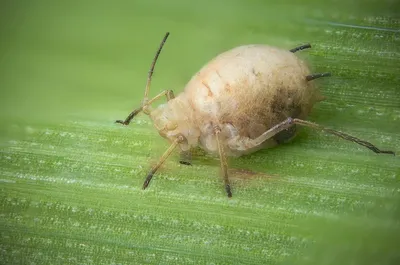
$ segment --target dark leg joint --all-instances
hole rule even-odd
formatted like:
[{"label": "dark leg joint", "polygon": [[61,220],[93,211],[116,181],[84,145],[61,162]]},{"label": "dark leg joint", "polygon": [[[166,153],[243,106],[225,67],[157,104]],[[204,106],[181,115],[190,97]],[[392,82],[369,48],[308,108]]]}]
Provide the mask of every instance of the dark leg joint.
[{"label": "dark leg joint", "polygon": [[227,195],[230,199],[232,197],[231,188],[230,189],[230,184],[226,184],[225,187],[226,193],[227,191]]},{"label": "dark leg joint", "polygon": [[192,164],[190,162],[181,160],[180,159],[179,163],[185,165],[191,166]]},{"label": "dark leg joint", "polygon": [[185,165],[191,166],[192,165],[191,160],[192,162],[191,155],[191,150],[187,150],[189,151],[181,151],[180,156],[180,158],[179,163]]},{"label": "dark leg joint", "polygon": [[124,120],[125,121],[121,120],[116,120],[115,123],[118,123],[123,125],[127,125],[130,123],[128,121]]},{"label": "dark leg joint", "polygon": [[317,73],[309,75],[306,76],[306,80],[309,81],[319,78],[323,77],[327,77],[331,76],[331,73],[329,72],[325,72],[327,73]]},{"label": "dark leg joint", "polygon": [[166,97],[167,97],[167,101],[168,101],[175,98],[175,96],[173,92],[173,90],[167,90]]},{"label": "dark leg joint", "polygon": [[291,49],[290,52],[294,53],[298,51],[305,50],[303,49],[311,48],[311,45],[309,44],[304,44],[304,45]]},{"label": "dark leg joint", "polygon": [[152,170],[147,176],[144,183],[142,188],[143,190],[147,188],[153,176],[154,172]]}]

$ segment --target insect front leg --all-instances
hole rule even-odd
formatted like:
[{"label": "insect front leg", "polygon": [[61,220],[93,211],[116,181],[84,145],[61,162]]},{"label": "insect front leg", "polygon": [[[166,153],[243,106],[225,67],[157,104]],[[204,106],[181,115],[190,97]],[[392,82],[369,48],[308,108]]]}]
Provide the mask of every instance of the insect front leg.
[{"label": "insect front leg", "polygon": [[142,187],[144,189],[146,189],[150,183],[151,179],[152,181],[153,176],[156,172],[162,165],[171,154],[178,145],[181,142],[185,140],[186,139],[182,136],[178,136],[175,140],[165,152],[161,157],[158,162],[150,171],[146,177]]},{"label": "insect front leg", "polygon": [[125,125],[129,125],[129,124],[134,117],[142,111],[146,114],[148,115],[151,111],[150,106],[153,102],[159,99],[164,96],[166,96],[167,100],[168,101],[174,98],[175,97],[173,91],[171,90],[165,90],[157,95],[153,98],[149,100],[144,100],[144,103],[143,101],[142,106],[132,111],[125,120],[117,120],[116,123],[119,123]]},{"label": "insect front leg", "polygon": [[151,111],[151,104],[155,101],[159,99],[163,96],[166,96],[167,100],[168,101],[174,98],[175,98],[174,94],[172,90],[165,90],[153,98],[147,101],[148,102],[143,102],[142,108],[143,112],[147,115],[149,115]]}]

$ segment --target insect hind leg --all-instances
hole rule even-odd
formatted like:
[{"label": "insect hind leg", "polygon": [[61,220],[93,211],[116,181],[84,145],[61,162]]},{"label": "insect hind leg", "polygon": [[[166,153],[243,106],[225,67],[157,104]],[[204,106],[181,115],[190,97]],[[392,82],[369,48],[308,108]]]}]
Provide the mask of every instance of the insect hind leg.
[{"label": "insect hind leg", "polygon": [[263,133],[258,137],[254,139],[252,139],[248,137],[241,136],[237,136],[231,139],[228,143],[229,146],[231,150],[244,151],[258,147],[264,143],[267,140],[275,136],[279,133],[290,128],[290,127],[294,125],[293,118],[287,118],[287,119],[280,123],[274,126]]},{"label": "insect hind leg", "polygon": [[325,127],[318,124],[296,118],[287,118],[286,120],[274,126],[255,139],[251,139],[247,137],[238,137],[229,142],[230,148],[236,150],[246,150],[260,145],[268,139],[289,128],[294,124],[300,125],[329,133],[348,141],[350,141],[365,147],[376,153],[387,154],[395,155],[395,152],[388,150],[382,150],[377,147],[371,143],[366,141],[342,132]]},{"label": "insect hind leg", "polygon": [[129,125],[129,124],[134,117],[138,114],[143,111],[145,114],[149,114],[150,110],[149,110],[151,103],[152,103],[157,100],[163,96],[166,96],[167,100],[168,101],[174,98],[175,97],[173,91],[171,90],[165,90],[150,100],[149,99],[146,103],[145,101],[142,106],[132,111],[125,120],[117,120],[114,122],[119,123],[125,125]]}]

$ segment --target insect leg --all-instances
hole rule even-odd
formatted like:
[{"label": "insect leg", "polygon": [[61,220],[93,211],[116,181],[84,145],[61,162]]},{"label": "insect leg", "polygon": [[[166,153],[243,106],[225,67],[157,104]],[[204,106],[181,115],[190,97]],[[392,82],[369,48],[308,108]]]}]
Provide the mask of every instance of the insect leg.
[{"label": "insect leg", "polygon": [[182,151],[181,150],[179,163],[185,165],[192,165],[191,162],[192,158],[191,160],[191,150],[187,150],[189,151]]},{"label": "insect leg", "polygon": [[142,111],[143,107],[140,107],[136,109],[131,112],[125,120],[116,120],[115,123],[119,123],[125,125],[129,125],[129,124],[131,121],[136,115]]},{"label": "insect leg", "polygon": [[148,109],[153,102],[159,99],[163,96],[165,95],[168,101],[174,98],[174,94],[172,90],[166,90],[160,93],[156,96],[147,102],[148,103],[143,104],[142,108],[146,115],[147,114],[151,111]]},{"label": "insect leg", "polygon": [[146,115],[148,113],[148,109],[153,102],[159,99],[163,96],[166,96],[168,101],[174,98],[174,94],[172,90],[165,90],[157,95],[153,98],[149,100],[140,107],[131,112],[125,120],[117,120],[116,123],[119,123],[124,125],[128,125],[134,117],[142,111],[147,110],[145,111]]},{"label": "insect leg", "polygon": [[[143,106],[144,106],[149,102],[148,97],[152,77],[154,70],[155,65],[157,60],[164,45],[169,35],[169,32],[167,32],[164,37],[160,45],[152,62],[148,75],[145,91],[143,103],[142,107],[136,109],[132,111],[124,121],[120,120],[117,120],[116,123],[120,123],[126,125],[128,125],[133,118],[141,111],[143,110]],[[167,97],[168,99],[168,94]]]},{"label": "insect leg", "polygon": [[280,132],[284,130],[289,129],[292,125],[293,127],[293,118],[289,118],[284,121],[274,126],[262,134],[258,137],[254,139],[252,139],[248,137],[238,136],[231,139],[228,143],[231,149],[236,150],[246,150],[254,148],[260,145],[268,139],[274,136]]},{"label": "insect leg", "polygon": [[183,141],[183,137],[181,136],[177,138],[176,139],[166,151],[162,156],[158,162],[151,170],[148,174],[145,180],[142,188],[145,189],[146,189],[150,182],[153,176],[159,168],[165,161],[170,155],[175,148],[176,148],[179,143],[179,142]]},{"label": "insect leg", "polygon": [[234,138],[229,142],[229,146],[233,149],[238,150],[246,150],[258,146],[266,140],[272,137],[278,133],[288,128],[294,124],[310,127],[314,129],[321,130],[337,136],[343,139],[354,142],[367,148],[371,150],[376,153],[380,153],[396,155],[393,151],[381,150],[372,144],[368,142],[355,137],[345,133],[335,130],[307,121],[295,118],[289,118],[284,121],[278,124],[271,128],[255,139],[251,139],[247,137],[242,137]]},{"label": "insect leg", "polygon": [[228,175],[227,162],[226,155],[223,146],[221,142],[220,135],[221,131],[220,128],[216,127],[214,131],[215,131],[218,147],[219,155],[220,157],[221,169],[223,176],[224,183],[225,185],[225,189],[229,198],[232,197],[232,196],[229,179]]},{"label": "insect leg", "polygon": [[372,144],[368,142],[355,137],[345,133],[322,126],[318,124],[303,120],[295,118],[293,121],[296,124],[313,128],[314,129],[321,130],[337,136],[343,139],[356,143],[365,147],[371,150],[376,153],[390,154],[394,155],[396,154],[392,151],[385,150],[381,150]]},{"label": "insect leg", "polygon": [[290,52],[294,53],[298,51],[305,50],[303,49],[311,48],[311,45],[309,44],[306,44],[302,45],[298,47],[291,49]]}]

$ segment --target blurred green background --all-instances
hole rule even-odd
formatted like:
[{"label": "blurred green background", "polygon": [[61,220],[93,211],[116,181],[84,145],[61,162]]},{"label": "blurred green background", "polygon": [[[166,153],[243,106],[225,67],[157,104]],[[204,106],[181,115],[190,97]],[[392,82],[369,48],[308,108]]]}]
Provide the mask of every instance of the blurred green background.
[{"label": "blurred green background", "polygon": [[400,162],[398,157],[375,154],[366,149],[325,134],[306,129],[292,143],[244,157],[230,160],[234,198],[227,200],[219,175],[219,159],[202,154],[194,157],[193,167],[178,165],[178,154],[173,155],[154,178],[148,190],[140,190],[144,177],[168,145],[157,133],[146,116],[139,115],[128,128],[114,124],[114,119],[122,119],[141,102],[148,70],[159,43],[166,31],[172,32],[157,63],[150,94],[154,95],[167,88],[179,93],[190,78],[202,65],[221,52],[242,44],[264,43],[289,49],[310,41],[314,48],[298,54],[310,62],[316,72],[330,71],[334,76],[318,81],[327,100],[316,105],[309,119],[372,142],[384,149],[400,151],[400,22],[398,1],[266,1],[256,0],[184,1],[1,1],[0,5],[0,104],[0,163],[1,169],[0,264],[399,264],[399,244]]}]

